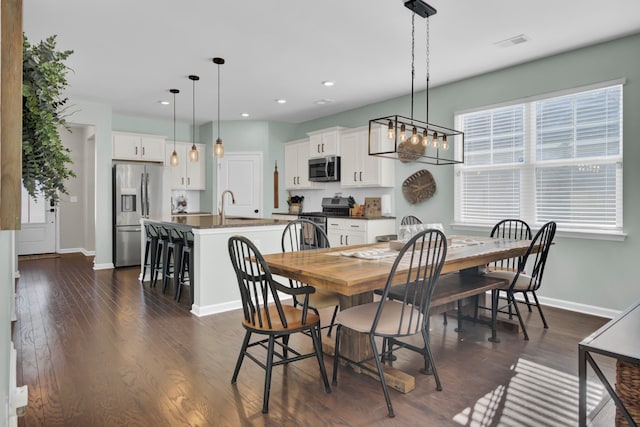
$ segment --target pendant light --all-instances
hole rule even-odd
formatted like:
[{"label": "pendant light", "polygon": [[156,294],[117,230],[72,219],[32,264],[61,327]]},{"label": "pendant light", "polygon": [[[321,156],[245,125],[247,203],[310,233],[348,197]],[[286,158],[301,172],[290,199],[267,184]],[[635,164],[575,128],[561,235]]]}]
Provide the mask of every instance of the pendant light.
[{"label": "pendant light", "polygon": [[195,75],[189,75],[188,77],[193,83],[193,112],[192,135],[192,146],[189,152],[189,160],[192,162],[198,162],[199,158],[199,154],[197,148],[195,144],[195,82],[199,80],[199,76]]},{"label": "pendant light", "polygon": [[170,166],[177,166],[179,163],[179,158],[176,149],[176,94],[180,92],[178,89],[170,89],[170,92],[173,93],[173,99],[174,97],[173,104],[174,108],[173,115],[173,135],[174,149],[172,154],[170,158]]},{"label": "pendant light", "polygon": [[[429,58],[430,54],[429,37],[429,20],[431,16],[437,13],[436,9],[421,0],[407,0],[403,2],[406,8],[412,11],[411,26],[411,94],[410,117],[395,115],[369,120],[369,155],[392,158],[405,162],[416,161],[422,163],[438,165],[464,163],[464,133],[457,130],[429,123]],[[415,15],[426,19],[426,116],[425,121],[414,119],[415,44]],[[388,144],[375,142],[380,138],[373,133],[382,131],[386,132]],[[406,130],[410,130],[409,136]]]},{"label": "pendant light", "polygon": [[218,84],[217,82],[218,91],[217,95],[218,99],[218,118],[217,122],[218,128],[218,134],[216,142],[214,146],[214,156],[220,158],[224,157],[224,147],[222,141],[220,137],[220,65],[225,64],[225,59],[217,57],[213,58],[213,62],[218,65]]}]

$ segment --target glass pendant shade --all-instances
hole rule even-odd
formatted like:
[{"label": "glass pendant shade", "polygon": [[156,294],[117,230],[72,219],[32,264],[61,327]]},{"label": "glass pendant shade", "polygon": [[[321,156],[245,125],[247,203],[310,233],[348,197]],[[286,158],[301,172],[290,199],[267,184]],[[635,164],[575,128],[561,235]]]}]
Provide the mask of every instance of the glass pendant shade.
[{"label": "glass pendant shade", "polygon": [[218,137],[214,146],[214,156],[219,158],[224,157],[224,147],[221,139],[219,138]]},{"label": "glass pendant shade", "polygon": [[193,117],[192,126],[192,146],[189,152],[188,156],[190,162],[198,162],[199,158],[199,154],[197,148],[195,144],[195,82],[199,80],[199,76],[195,75],[189,75],[188,78],[192,80],[193,92],[193,110],[192,119]]},{"label": "glass pendant shade", "polygon": [[174,150],[170,158],[170,165],[173,166],[177,166],[179,163],[179,158],[177,152]]},{"label": "glass pendant shade", "polygon": [[170,166],[177,166],[179,163],[179,158],[176,149],[176,94],[180,92],[178,89],[170,89],[170,91],[173,95],[173,135],[174,149],[172,154],[170,158]]},{"label": "glass pendant shade", "polygon": [[193,144],[189,152],[189,160],[192,162],[197,162],[199,159],[199,154],[197,148],[195,144]]},{"label": "glass pendant shade", "polygon": [[213,58],[213,62],[218,65],[218,80],[217,84],[218,88],[218,95],[217,99],[218,103],[218,118],[217,122],[218,130],[218,136],[216,142],[214,146],[214,157],[219,158],[224,157],[224,147],[222,141],[220,137],[220,65],[225,64],[225,59],[217,57]]}]

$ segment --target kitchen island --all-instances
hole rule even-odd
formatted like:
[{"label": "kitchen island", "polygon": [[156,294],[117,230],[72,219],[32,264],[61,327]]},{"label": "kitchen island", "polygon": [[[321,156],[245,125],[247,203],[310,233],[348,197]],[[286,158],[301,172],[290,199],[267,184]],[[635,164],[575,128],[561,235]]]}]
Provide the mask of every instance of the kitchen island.
[{"label": "kitchen island", "polygon": [[[194,283],[194,302],[190,311],[197,316],[204,316],[235,309],[241,308],[241,301],[235,274],[229,257],[227,243],[230,236],[239,235],[249,238],[263,254],[281,252],[281,235],[288,221],[275,219],[225,217],[224,222],[219,215],[183,215],[141,219],[143,225],[148,223],[177,229],[181,231],[190,230],[194,233],[194,269],[193,273]],[[142,246],[143,251],[146,236],[141,232]],[[149,273],[146,277],[140,279],[149,280]]]}]

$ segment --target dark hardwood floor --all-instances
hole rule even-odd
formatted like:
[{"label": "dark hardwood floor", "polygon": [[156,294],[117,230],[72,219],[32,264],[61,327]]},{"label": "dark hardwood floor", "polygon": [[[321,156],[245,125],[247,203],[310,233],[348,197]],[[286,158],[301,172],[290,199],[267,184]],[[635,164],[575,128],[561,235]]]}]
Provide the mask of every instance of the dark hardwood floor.
[{"label": "dark hardwood floor", "polygon": [[[18,355],[18,385],[29,385],[29,404],[19,426],[379,426],[573,426],[577,425],[577,343],[608,320],[544,307],[551,328],[544,331],[537,313],[525,313],[530,342],[509,331],[499,331],[501,343],[488,343],[489,327],[465,322],[465,332],[455,333],[455,321],[443,326],[440,316],[433,316],[431,336],[434,355],[444,388],[442,392],[436,392],[433,377],[420,374],[421,360],[417,354],[401,350],[394,365],[416,375],[416,389],[408,394],[390,391],[396,418],[388,418],[382,391],[378,382],[341,366],[338,385],[325,395],[314,358],[274,368],[269,414],[261,414],[264,371],[246,359],[235,386],[229,383],[244,331],[237,311],[199,318],[190,314],[186,305],[188,292],[180,305],[158,287],[141,286],[137,280],[139,269],[92,271],[92,259],[77,255],[64,255],[59,258],[20,261],[17,291],[17,319],[12,332]],[[590,408],[596,407],[605,393],[595,379],[590,396]],[[614,376],[615,364],[603,361],[607,375]],[[613,425],[612,411],[596,425]],[[303,336],[295,341],[306,349],[311,347],[310,340]],[[237,286],[210,278],[210,286]],[[331,376],[331,357],[324,360]]]}]

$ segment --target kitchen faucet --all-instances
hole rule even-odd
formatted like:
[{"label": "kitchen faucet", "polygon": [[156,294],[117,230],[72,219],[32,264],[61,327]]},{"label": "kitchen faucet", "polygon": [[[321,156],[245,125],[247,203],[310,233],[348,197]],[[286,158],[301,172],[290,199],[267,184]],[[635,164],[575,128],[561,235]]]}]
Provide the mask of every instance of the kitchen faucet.
[{"label": "kitchen faucet", "polygon": [[226,190],[222,192],[221,197],[221,209],[219,210],[220,220],[221,223],[224,223],[225,219],[225,213],[224,209],[225,201],[225,196],[227,193],[231,195],[232,204],[235,204],[235,198],[233,192],[230,190]]}]

